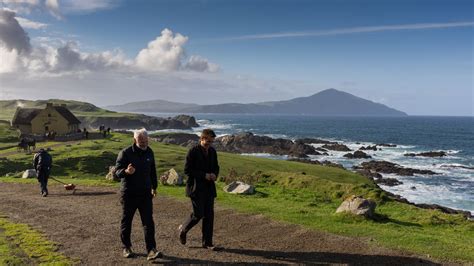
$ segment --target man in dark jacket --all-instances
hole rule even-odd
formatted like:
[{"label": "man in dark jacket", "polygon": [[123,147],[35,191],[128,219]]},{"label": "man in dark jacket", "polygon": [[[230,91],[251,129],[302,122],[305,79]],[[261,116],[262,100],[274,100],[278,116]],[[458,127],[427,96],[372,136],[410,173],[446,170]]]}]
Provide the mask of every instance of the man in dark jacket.
[{"label": "man in dark jacket", "polygon": [[157,179],[156,168],[153,151],[148,145],[148,135],[146,129],[142,129],[134,132],[134,144],[122,150],[119,154],[116,163],[116,174],[121,180],[121,198],[122,208],[121,231],[121,239],[123,246],[123,256],[129,258],[135,256],[130,246],[132,246],[130,237],[133,217],[138,208],[144,230],[147,253],[148,253],[147,260],[153,260],[163,255],[156,250],[155,233],[155,225],[153,219],[153,209],[152,198],[156,195],[157,183]]},{"label": "man in dark jacket", "polygon": [[191,198],[193,211],[187,220],[183,224],[179,226],[179,233],[180,243],[186,245],[186,233],[190,230],[202,219],[202,247],[212,250],[216,250],[213,244],[214,199],[217,196],[215,182],[219,173],[219,168],[216,150],[211,146],[216,136],[213,130],[209,129],[204,129],[199,140],[199,144],[191,148],[187,153],[184,172],[187,176],[186,195]]},{"label": "man in dark jacket", "polygon": [[41,194],[44,198],[48,195],[48,191],[47,186],[48,181],[51,170],[52,164],[52,158],[50,154],[45,150],[42,148],[34,155],[33,164],[33,165],[36,171],[37,175],[38,182],[40,183]]}]

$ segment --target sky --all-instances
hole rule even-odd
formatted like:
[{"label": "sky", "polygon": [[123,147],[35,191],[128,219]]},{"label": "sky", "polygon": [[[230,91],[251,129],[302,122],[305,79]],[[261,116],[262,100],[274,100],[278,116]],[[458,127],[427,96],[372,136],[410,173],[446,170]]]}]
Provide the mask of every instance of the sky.
[{"label": "sky", "polygon": [[474,20],[473,16],[474,2],[469,0],[314,0],[310,1],[296,0],[133,0],[0,0],[0,99],[41,99],[58,98],[85,101],[104,106],[137,101],[159,99],[180,102],[204,104],[236,102],[245,103],[282,100],[311,95],[332,87],[391,107],[414,115],[474,116],[474,71],[473,50]]}]

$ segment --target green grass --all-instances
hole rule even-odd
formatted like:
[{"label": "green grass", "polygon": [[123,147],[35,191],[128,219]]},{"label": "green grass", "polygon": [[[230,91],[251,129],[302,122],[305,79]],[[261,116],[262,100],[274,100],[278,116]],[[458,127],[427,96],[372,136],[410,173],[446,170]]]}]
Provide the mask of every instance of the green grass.
[{"label": "green grass", "polygon": [[[293,224],[298,224],[311,229],[367,239],[373,239],[370,243],[396,249],[409,251],[446,261],[474,262],[474,223],[467,221],[460,215],[449,215],[433,210],[425,210],[391,200],[368,179],[357,174],[341,169],[301,163],[258,158],[226,153],[219,153],[219,160],[221,167],[221,176],[227,176],[233,169],[240,176],[255,176],[259,179],[254,181],[258,192],[251,196],[242,196],[222,193],[223,182],[218,182],[218,204],[247,213],[262,214],[276,220]],[[118,184],[104,179],[108,166],[113,164],[119,150],[131,144],[131,136],[115,133],[109,139],[81,141],[77,144],[55,148],[51,153],[54,159],[53,176],[61,178],[66,182],[83,186],[94,185],[118,186]],[[370,220],[348,215],[335,214],[336,209],[344,199],[351,195],[361,195],[375,200],[377,204],[376,219]],[[179,146],[157,143],[150,143],[155,153],[159,175],[173,166],[181,174],[187,149]],[[21,171],[30,165],[32,155],[14,154],[0,161],[0,176],[13,171]],[[184,187],[159,186],[159,193],[185,200]],[[26,180],[11,178],[0,178],[4,182],[34,182],[34,180]]]},{"label": "green grass", "polygon": [[0,216],[0,265],[14,265],[37,264],[72,265],[74,261],[57,252],[57,245],[49,240],[42,234],[25,224],[14,223]]}]

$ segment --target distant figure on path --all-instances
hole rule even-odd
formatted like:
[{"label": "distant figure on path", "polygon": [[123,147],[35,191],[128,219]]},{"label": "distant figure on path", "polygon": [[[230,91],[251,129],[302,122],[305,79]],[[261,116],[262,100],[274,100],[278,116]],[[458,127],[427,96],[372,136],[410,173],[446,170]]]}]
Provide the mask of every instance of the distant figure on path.
[{"label": "distant figure on path", "polygon": [[212,129],[204,129],[201,134],[199,144],[191,148],[187,153],[184,172],[188,177],[186,185],[186,194],[191,200],[193,211],[187,220],[183,224],[179,226],[179,239],[181,244],[186,245],[186,233],[190,230],[202,219],[202,247],[211,250],[215,250],[213,243],[214,202],[216,195],[217,197],[215,182],[219,173],[219,167],[216,150],[211,145],[214,141],[216,135]]},{"label": "distant figure on path", "polygon": [[47,185],[52,165],[52,158],[51,156],[45,149],[41,148],[34,156],[33,161],[33,165],[36,171],[37,175],[38,182],[40,183],[41,194],[43,197],[47,197],[48,193]]},{"label": "distant figure on path", "polygon": [[148,145],[148,134],[145,128],[134,132],[134,144],[120,151],[116,163],[116,174],[121,180],[121,201],[122,207],[121,230],[120,236],[123,246],[123,256],[129,258],[135,256],[130,246],[132,246],[130,237],[133,217],[138,208],[144,231],[147,253],[147,260],[153,260],[157,258],[162,257],[162,253],[156,250],[155,233],[155,225],[153,219],[153,206],[152,199],[156,196],[157,180],[156,168],[153,151]]}]

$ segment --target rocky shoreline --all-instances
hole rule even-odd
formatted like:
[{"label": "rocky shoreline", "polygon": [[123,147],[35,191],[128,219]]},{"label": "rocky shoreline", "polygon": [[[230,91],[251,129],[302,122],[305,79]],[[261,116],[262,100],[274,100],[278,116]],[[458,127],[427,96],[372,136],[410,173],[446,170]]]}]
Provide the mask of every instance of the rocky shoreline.
[{"label": "rocky shoreline", "polygon": [[[217,150],[226,152],[242,154],[243,153],[267,153],[275,155],[287,155],[289,161],[292,161],[339,168],[354,171],[372,180],[380,189],[384,191],[394,200],[427,209],[435,209],[446,213],[455,214],[461,214],[468,219],[473,219],[472,214],[468,211],[458,210],[434,204],[415,204],[400,196],[382,189],[379,185],[396,186],[404,183],[395,178],[385,178],[381,174],[393,174],[401,176],[412,176],[416,174],[425,175],[436,175],[437,173],[430,170],[425,170],[403,167],[397,164],[386,161],[380,161],[372,160],[353,167],[353,169],[346,169],[343,165],[326,160],[321,161],[308,159],[308,155],[328,155],[327,150],[340,151],[353,151],[345,145],[337,142],[311,138],[299,139],[294,141],[279,138],[275,139],[267,136],[259,136],[249,132],[232,135],[227,135],[219,137],[215,139],[214,146]],[[160,133],[151,137],[156,141],[190,147],[198,143],[199,138],[196,134],[180,133]],[[381,149],[376,146],[385,147],[396,147],[396,144],[382,144],[384,143],[366,147],[362,146],[359,150],[344,155],[345,158],[352,159],[371,159],[370,155],[366,154],[363,150],[371,150],[376,151]],[[443,156],[443,152],[428,152],[426,153],[415,154],[415,156]],[[317,148],[308,144],[322,144],[322,146]]]},{"label": "rocky shoreline", "polygon": [[190,129],[194,127],[199,127],[194,117],[186,115],[180,115],[173,117],[164,118],[158,117],[154,117],[143,115],[132,115],[130,116],[122,116],[118,117],[110,116],[85,116],[79,117],[84,127],[89,128],[98,128],[103,125],[107,128],[109,127],[115,130],[125,130],[135,128],[146,128],[149,130],[176,129]]}]

